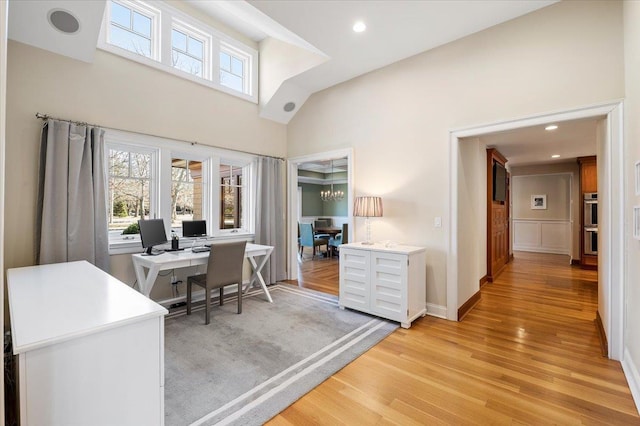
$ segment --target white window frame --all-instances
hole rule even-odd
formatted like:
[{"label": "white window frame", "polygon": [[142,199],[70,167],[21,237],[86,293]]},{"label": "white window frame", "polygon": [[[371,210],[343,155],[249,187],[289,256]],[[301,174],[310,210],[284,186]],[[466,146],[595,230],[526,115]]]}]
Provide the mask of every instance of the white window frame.
[{"label": "white window frame", "polygon": [[[211,60],[212,50],[212,36],[184,22],[177,19],[172,20],[171,30],[175,30],[180,32],[203,43],[203,56],[202,61],[203,65],[202,78],[206,80],[212,80],[212,68],[213,68]],[[170,32],[169,44],[169,59],[173,68],[194,77],[199,77],[177,68],[173,64],[173,43],[172,32]],[[189,53],[184,52],[189,56]]]},{"label": "white window frame", "polygon": [[[180,141],[110,129],[105,130],[105,153],[106,169],[108,174],[109,150],[114,149],[148,153],[152,153],[152,160],[150,188],[150,218],[171,218],[171,162],[173,158],[179,158],[203,162],[203,217],[207,222],[207,230],[210,237],[252,239],[254,235],[255,225],[254,215],[257,190],[255,175],[257,164],[257,156],[196,144],[190,146]],[[243,168],[244,187],[243,196],[243,228],[235,229],[219,229],[220,211],[219,205],[220,195],[220,162]],[[116,231],[110,231],[109,236],[110,254],[136,253],[142,250],[139,235],[126,239]],[[171,220],[165,220],[165,231],[169,239],[171,233]]]},{"label": "white window frame", "polygon": [[[250,72],[253,66],[252,57],[245,52],[229,44],[230,43],[220,42],[220,46],[219,51],[241,60],[243,64],[243,91],[249,94],[252,90],[252,84]],[[222,71],[221,67],[218,67],[220,72]],[[220,75],[218,75],[218,80],[220,80]],[[235,90],[230,88],[229,88],[231,90]]]},{"label": "white window frame", "polygon": [[[144,58],[150,60],[161,61],[160,50],[161,38],[160,34],[161,22],[161,14],[160,10],[145,3],[128,0],[109,0],[105,9],[105,16],[103,24],[104,42],[109,46],[122,54],[122,56],[130,56]],[[124,48],[111,44],[109,40],[110,33],[111,13],[110,2],[119,4],[151,19],[151,56],[150,58]]]},{"label": "white window frame", "polygon": [[[149,218],[157,218],[160,212],[159,199],[159,183],[158,178],[159,166],[158,168],[160,150],[137,144],[115,137],[111,137],[107,138],[105,134],[105,153],[104,157],[106,162],[107,179],[110,179],[109,166],[109,150],[117,150],[151,155],[151,163],[149,183]],[[139,234],[134,234],[122,235],[120,230],[108,230],[109,242],[133,242],[140,243],[140,239]]]},{"label": "white window frame", "polygon": [[[171,189],[173,182],[171,174],[172,160],[176,158],[192,161],[200,161],[202,164],[202,199],[203,206],[202,217],[207,223],[207,233],[212,234],[213,229],[211,223],[212,218],[211,213],[211,205],[212,201],[211,194],[211,175],[210,170],[213,157],[194,153],[175,150],[167,150],[168,172],[168,181],[161,181],[161,188],[164,189],[166,188],[164,198],[166,201],[161,205],[162,217],[171,217],[172,213],[171,208]],[[182,236],[182,228],[173,228],[170,220],[168,220],[169,229],[176,232],[180,236]]]},{"label": "white window frame", "polygon": [[[147,2],[136,0],[108,0],[98,42],[98,48],[154,68],[257,104],[258,100],[258,54],[257,50],[246,45],[161,1],[154,1],[152,6]],[[157,24],[153,34],[157,33],[157,43],[152,43],[157,50],[152,59],[108,43],[111,4],[110,6],[109,1],[114,1],[130,8],[134,7],[138,10],[155,9],[159,11],[157,19],[152,22]],[[202,78],[176,68],[172,64],[172,53],[171,30],[175,27],[183,32],[187,29],[199,39],[206,37],[209,41],[205,54],[207,58],[207,65],[202,66],[209,71]],[[243,84],[244,92],[240,92],[220,84],[219,52],[225,48],[236,56],[245,59],[243,72],[245,76]]]},{"label": "white window frame", "polygon": [[[215,187],[215,198],[212,198],[217,204],[213,210],[213,215],[219,235],[227,235],[253,233],[255,228],[254,223],[254,217],[250,212],[255,212],[255,199],[256,189],[255,180],[253,177],[256,162],[249,158],[237,157],[220,157],[215,165],[216,173],[216,185],[210,185]],[[239,228],[223,229],[220,228],[220,219],[221,213],[220,209],[221,185],[221,176],[219,172],[221,164],[229,165],[235,167],[241,167],[242,169],[244,191],[242,191],[242,197],[241,201],[243,208],[243,214],[242,221],[243,227]]]}]

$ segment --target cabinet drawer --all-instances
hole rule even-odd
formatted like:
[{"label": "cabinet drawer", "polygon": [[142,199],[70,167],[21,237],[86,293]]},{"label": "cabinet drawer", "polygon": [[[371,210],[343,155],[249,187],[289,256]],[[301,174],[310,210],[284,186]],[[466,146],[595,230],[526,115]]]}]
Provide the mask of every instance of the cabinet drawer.
[{"label": "cabinet drawer", "polygon": [[369,281],[370,279],[370,259],[368,253],[355,250],[340,250],[340,281],[339,302],[340,306],[352,308],[359,310],[365,310],[369,307],[370,299]]},{"label": "cabinet drawer", "polygon": [[373,313],[397,321],[403,321],[406,316],[407,256],[387,253],[377,253],[373,252],[371,256],[372,276],[371,309]]}]

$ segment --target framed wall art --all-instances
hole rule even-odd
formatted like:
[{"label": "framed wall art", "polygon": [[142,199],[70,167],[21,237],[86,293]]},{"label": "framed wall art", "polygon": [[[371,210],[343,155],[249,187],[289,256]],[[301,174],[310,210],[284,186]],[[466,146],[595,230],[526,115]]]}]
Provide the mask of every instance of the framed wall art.
[{"label": "framed wall art", "polygon": [[531,195],[531,209],[538,209],[543,210],[547,209],[547,195],[545,194],[541,194],[537,195]]}]

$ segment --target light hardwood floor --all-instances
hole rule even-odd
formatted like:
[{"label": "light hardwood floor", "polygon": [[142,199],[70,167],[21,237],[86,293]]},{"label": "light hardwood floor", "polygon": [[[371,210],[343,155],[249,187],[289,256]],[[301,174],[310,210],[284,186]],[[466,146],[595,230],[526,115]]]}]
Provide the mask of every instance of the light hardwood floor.
[{"label": "light hardwood floor", "polygon": [[[567,256],[519,253],[496,281],[483,287],[481,302],[459,323],[427,316],[416,321],[409,330],[399,329],[271,420],[268,425],[281,425],[456,424],[640,424],[640,419],[619,363],[602,357],[594,321],[597,304],[597,273],[569,266]],[[333,259],[303,263],[300,282],[302,286],[337,294],[338,263]]]}]

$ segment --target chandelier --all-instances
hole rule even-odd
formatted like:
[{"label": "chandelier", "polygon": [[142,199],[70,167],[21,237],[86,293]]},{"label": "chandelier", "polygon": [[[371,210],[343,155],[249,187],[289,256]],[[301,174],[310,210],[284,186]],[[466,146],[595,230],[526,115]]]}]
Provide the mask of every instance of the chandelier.
[{"label": "chandelier", "polygon": [[320,192],[321,200],[324,201],[341,201],[344,197],[344,191],[334,191],[333,182],[333,174],[334,170],[333,165],[333,160],[331,160],[331,181],[330,190],[324,190]]}]

